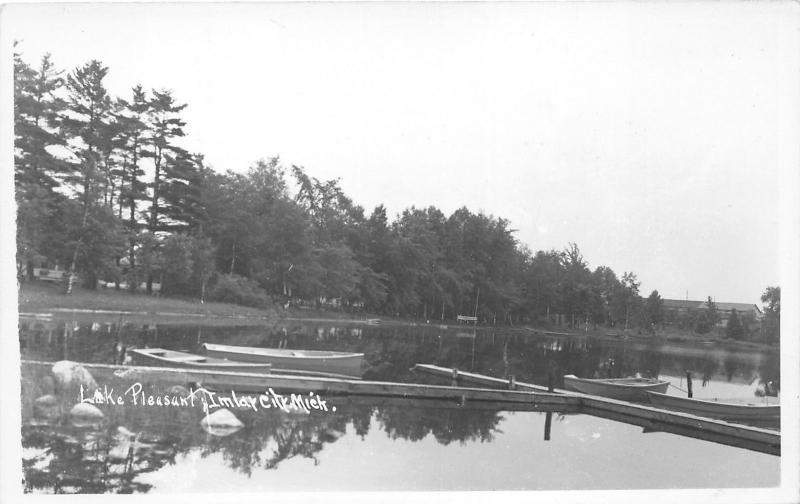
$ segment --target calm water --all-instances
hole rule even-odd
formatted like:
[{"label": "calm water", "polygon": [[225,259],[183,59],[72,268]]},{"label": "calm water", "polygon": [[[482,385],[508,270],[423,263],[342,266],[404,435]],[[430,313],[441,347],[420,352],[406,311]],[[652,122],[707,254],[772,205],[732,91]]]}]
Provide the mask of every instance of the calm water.
[{"label": "calm water", "polygon": [[[236,411],[245,428],[226,436],[212,435],[200,426],[201,408],[146,408],[130,406],[103,406],[106,418],[100,427],[76,427],[61,418],[47,421],[33,416],[33,400],[40,396],[47,367],[23,367],[23,441],[26,490],[33,492],[144,492],[298,490],[382,490],[593,489],[778,486],[780,457],[659,432],[643,432],[643,428],[575,412],[505,411],[465,408],[443,403],[431,408],[414,401],[327,397],[337,412],[285,413],[278,411]],[[766,382],[779,383],[779,353],[737,352],[702,346],[692,347],[578,337],[539,336],[520,330],[447,329],[436,326],[377,326],[301,323],[232,327],[124,324],[63,320],[44,322],[20,321],[20,342],[23,359],[50,361],[66,359],[88,362],[112,363],[116,345],[162,347],[196,352],[204,341],[255,346],[359,351],[365,353],[364,379],[410,382],[430,381],[409,371],[415,363],[430,363],[546,385],[549,366],[555,366],[557,376],[570,373],[582,376],[642,374],[670,379],[672,394],[686,387],[684,372],[693,371],[695,397],[719,397],[764,402],[760,396]],[[147,384],[159,393],[174,384]]]}]

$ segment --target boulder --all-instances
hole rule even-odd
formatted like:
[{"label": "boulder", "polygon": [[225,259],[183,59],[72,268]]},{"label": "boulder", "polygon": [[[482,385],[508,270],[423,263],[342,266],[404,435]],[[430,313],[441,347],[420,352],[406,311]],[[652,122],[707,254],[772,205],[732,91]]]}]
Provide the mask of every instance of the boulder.
[{"label": "boulder", "polygon": [[58,400],[53,394],[48,394],[37,398],[34,402],[33,409],[34,417],[44,419],[54,419],[60,416],[60,409]]},{"label": "boulder", "polygon": [[93,390],[97,388],[97,383],[87,369],[77,363],[70,361],[59,361],[54,364],[52,368],[52,372],[57,391],[64,391],[74,387],[76,388],[82,384],[85,388]]},{"label": "boulder", "polygon": [[234,433],[241,429],[244,425],[232,412],[227,409],[221,409],[203,417],[201,421],[201,425],[204,430],[210,434],[221,437],[229,435]]},{"label": "boulder", "polygon": [[47,394],[37,398],[34,402],[35,405],[53,406],[58,404],[58,398],[51,394]]},{"label": "boulder", "polygon": [[92,404],[86,403],[79,403],[74,405],[70,411],[70,415],[73,426],[80,427],[94,426],[100,423],[103,419],[104,415],[97,407]]},{"label": "boulder", "polygon": [[86,403],[79,403],[74,405],[70,411],[70,415],[75,418],[94,419],[101,420],[104,416],[101,410],[92,404]]}]

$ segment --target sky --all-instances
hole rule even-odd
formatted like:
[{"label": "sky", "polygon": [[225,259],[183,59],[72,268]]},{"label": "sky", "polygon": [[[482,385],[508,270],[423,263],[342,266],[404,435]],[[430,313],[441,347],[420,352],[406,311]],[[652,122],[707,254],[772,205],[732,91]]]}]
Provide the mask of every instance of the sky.
[{"label": "sky", "polygon": [[258,159],[279,155],[286,166],[300,165],[320,181],[340,177],[343,190],[368,213],[381,202],[393,216],[407,207],[435,205],[448,215],[461,206],[510,220],[517,239],[533,250],[561,249],[575,241],[592,269],[601,265],[638,274],[644,296],[656,288],[663,297],[757,303],[766,286],[781,284],[782,214],[796,179],[799,75],[796,56],[799,37],[790,20],[798,14],[794,3],[475,3],[111,4],[49,4],[4,6],[0,19],[3,41],[20,40],[24,59],[33,63],[48,51],[58,66],[68,71],[94,58],[111,68],[106,83],[112,95],[128,96],[133,85],[171,89],[178,100],[187,104],[185,147],[202,154],[213,169],[243,172]]}]

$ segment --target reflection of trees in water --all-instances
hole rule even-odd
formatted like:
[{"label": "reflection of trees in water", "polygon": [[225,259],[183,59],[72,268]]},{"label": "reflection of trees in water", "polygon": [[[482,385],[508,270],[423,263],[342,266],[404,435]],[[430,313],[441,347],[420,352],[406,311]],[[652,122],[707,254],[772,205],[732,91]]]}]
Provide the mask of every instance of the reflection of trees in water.
[{"label": "reflection of trees in water", "polygon": [[[66,341],[66,353],[72,359],[94,362],[113,362],[117,339],[126,346],[156,345],[174,349],[197,351],[203,342],[274,347],[320,349],[363,352],[365,357],[364,379],[396,381],[418,381],[408,370],[416,363],[430,363],[504,377],[514,374],[518,379],[546,385],[548,369],[554,366],[559,386],[561,375],[569,373],[587,377],[608,375],[625,376],[640,373],[645,376],[668,374],[682,376],[687,368],[706,380],[723,376],[727,380],[741,377],[744,382],[757,375],[777,383],[779,368],[777,354],[762,352],[756,360],[747,354],[727,352],[716,349],[691,348],[681,353],[665,352],[657,342],[610,341],[584,336],[567,337],[534,335],[521,330],[444,330],[434,326],[374,326],[321,323],[278,322],[261,326],[202,327],[202,338],[197,326],[126,324],[120,326],[117,322],[105,324],[77,323],[77,328],[64,339],[65,323],[31,323],[21,328],[20,337],[26,347],[24,356],[54,360],[63,358],[62,342]],[[602,366],[613,361],[611,370]]]},{"label": "reflection of trees in water", "polygon": [[383,429],[391,439],[404,439],[412,441],[418,441],[423,439],[430,433],[438,442],[444,445],[457,441],[463,444],[467,442],[489,442],[493,440],[493,432],[497,430],[497,426],[504,418],[495,411],[460,409],[442,409],[407,408],[393,407],[377,408],[376,417],[381,424]]},{"label": "reflection of trees in water", "polygon": [[[502,417],[497,411],[476,411],[464,409],[410,408],[399,406],[347,405],[345,399],[336,413],[288,414],[281,412],[238,412],[247,427],[233,434],[221,438],[210,435],[198,427],[202,413],[182,418],[180,422],[167,422],[170,413],[165,410],[123,406],[124,411],[107,420],[101,429],[77,429],[63,423],[35,425],[28,418],[22,433],[23,446],[35,454],[23,460],[26,491],[93,493],[148,492],[151,485],[136,480],[139,475],[157,470],[168,464],[175,464],[177,456],[199,448],[202,458],[218,453],[228,467],[249,476],[256,469],[277,469],[283,461],[297,457],[308,458],[318,465],[319,455],[325,446],[335,442],[349,429],[362,437],[368,433],[373,416],[391,439],[421,440],[430,434],[441,444],[491,441]],[[128,429],[117,429],[118,419],[124,419],[127,426],[137,432],[135,441],[128,436]]]},{"label": "reflection of trees in water", "polygon": [[139,475],[157,470],[167,464],[174,464],[178,448],[174,440],[166,438],[152,438],[146,443],[131,440],[110,428],[99,430],[77,428],[62,424],[49,424],[29,425],[22,426],[22,446],[33,456],[23,457],[24,492],[81,493],[138,493],[150,491],[152,485],[136,481]]},{"label": "reflection of trees in water", "polygon": [[219,452],[229,467],[250,476],[254,468],[275,469],[284,461],[296,457],[310,458],[317,466],[319,452],[328,444],[333,443],[345,433],[348,425],[353,425],[357,434],[365,436],[369,427],[370,410],[361,408],[338,411],[334,414],[319,413],[303,414],[288,414],[281,412],[253,412],[241,416],[246,428],[232,435],[221,438],[209,437],[204,441],[201,453],[203,457]]},{"label": "reflection of trees in water", "polygon": [[[50,322],[21,325],[20,338],[26,358],[57,360],[66,356],[81,361],[112,362],[117,339],[127,346],[159,345],[170,348],[194,350],[205,341],[261,346],[359,351],[365,353],[364,379],[410,382],[427,380],[409,371],[415,363],[430,363],[504,377],[515,375],[518,380],[547,385],[549,368],[554,368],[558,379],[567,372],[590,377],[602,371],[602,364],[612,361],[614,375],[672,373],[680,377],[687,368],[708,380],[721,373],[730,379],[739,378],[778,383],[779,355],[767,353],[752,361],[719,350],[678,355],[661,351],[658,345],[631,344],[583,337],[534,336],[521,331],[464,333],[462,337],[431,327],[328,327],[300,324],[253,328],[203,327],[202,338],[196,326],[162,326],[132,325]],[[237,412],[247,427],[225,438],[212,437],[199,427],[201,412],[122,408],[109,410],[106,426],[124,425],[157,446],[137,450],[133,459],[119,458],[119,441],[111,428],[88,435],[59,424],[33,426],[29,420],[23,430],[23,444],[35,454],[24,459],[26,491],[125,492],[147,492],[150,486],[136,482],[137,475],[174,463],[176,454],[198,449],[204,457],[218,452],[228,467],[249,475],[257,468],[275,469],[285,460],[301,456],[318,463],[320,451],[350,429],[363,438],[369,431],[373,417],[391,439],[420,440],[431,434],[439,443],[491,441],[503,417],[497,412],[462,409],[413,408],[394,406],[348,406],[345,399],[336,413],[315,413],[299,416],[276,412]],[[40,392],[23,398],[23,411],[29,411]]]},{"label": "reflection of trees in water", "polygon": [[764,390],[765,395],[777,396],[780,391],[779,354],[768,354],[758,365],[757,370],[759,377],[759,382]]}]

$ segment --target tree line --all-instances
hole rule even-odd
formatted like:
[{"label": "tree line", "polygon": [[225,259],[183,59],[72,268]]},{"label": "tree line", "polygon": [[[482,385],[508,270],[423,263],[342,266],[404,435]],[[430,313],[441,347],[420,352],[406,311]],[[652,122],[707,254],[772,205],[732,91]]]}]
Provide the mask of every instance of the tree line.
[{"label": "tree line", "polygon": [[301,166],[287,166],[278,158],[257,161],[246,173],[218,172],[205,165],[202,154],[189,152],[179,145],[187,126],[182,116],[186,106],[169,90],[133,86],[126,97],[112,97],[103,84],[109,69],[94,59],[64,75],[46,54],[35,68],[24,61],[14,45],[15,176],[17,212],[17,261],[20,279],[31,278],[35,264],[60,264],[91,290],[101,283],[151,293],[158,285],[162,294],[254,305],[332,303],[343,309],[444,321],[463,314],[496,324],[516,324],[547,319],[573,326],[651,327],[664,321],[657,291],[643,300],[635,273],[618,274],[604,265],[591,270],[575,242],[561,250],[533,251],[516,240],[508,220],[461,208],[447,216],[436,207],[408,208],[391,220],[382,204],[368,212],[345,194],[338,180],[317,180]]}]

